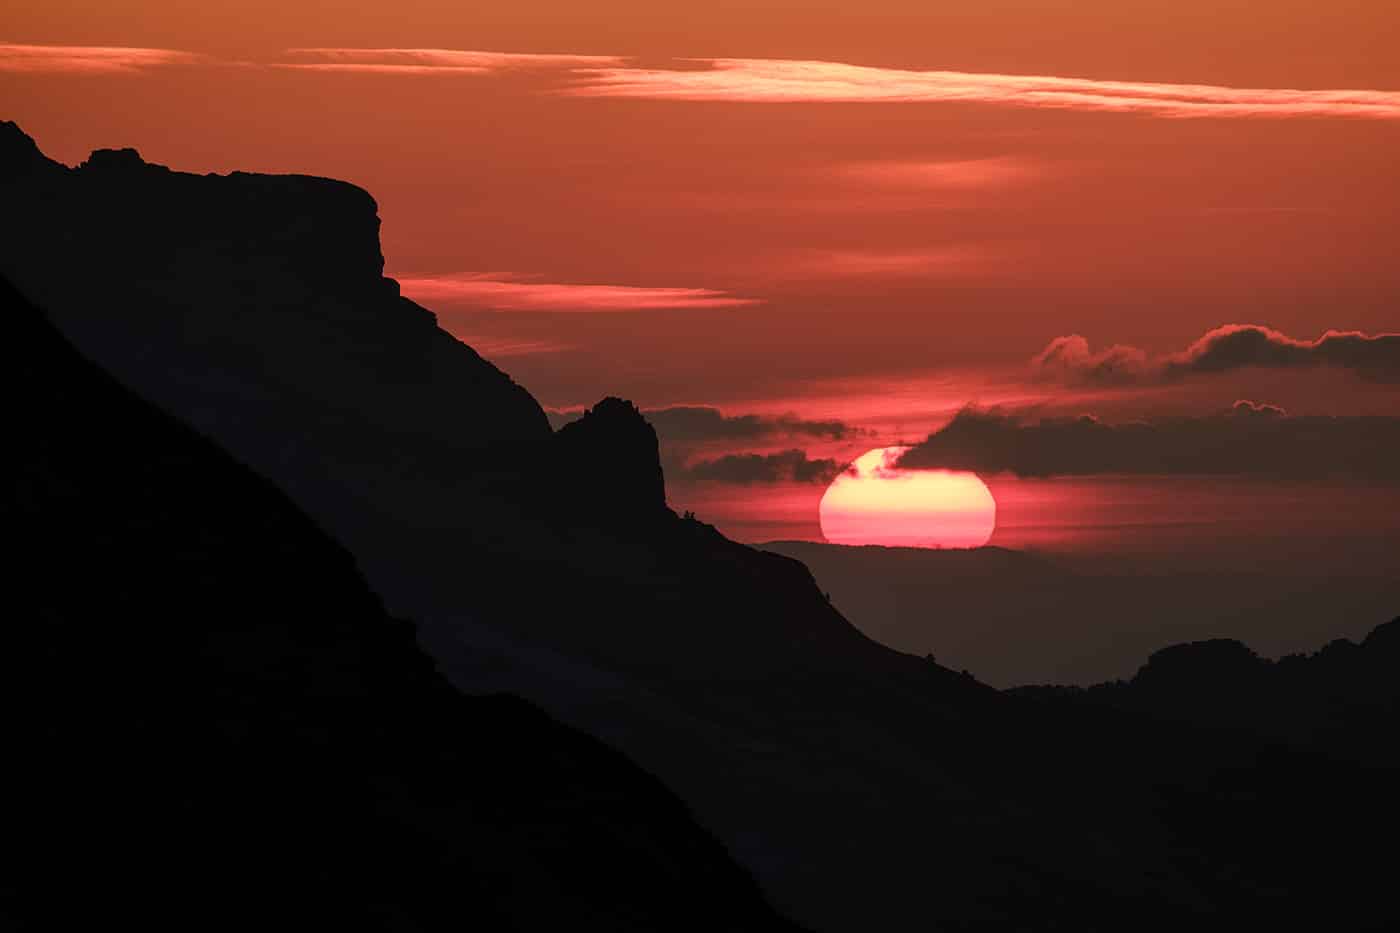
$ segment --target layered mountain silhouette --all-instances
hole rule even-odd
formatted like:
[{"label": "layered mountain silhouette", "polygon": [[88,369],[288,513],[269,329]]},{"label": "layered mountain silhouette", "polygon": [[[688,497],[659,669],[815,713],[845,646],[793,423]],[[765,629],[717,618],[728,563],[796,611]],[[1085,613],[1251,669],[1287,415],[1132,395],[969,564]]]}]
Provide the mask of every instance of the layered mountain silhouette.
[{"label": "layered mountain silhouette", "polygon": [[1356,637],[1400,606],[1400,574],[1309,575],[1227,570],[1163,569],[1150,563],[1137,570],[996,547],[936,549],[838,545],[803,541],[774,541],[761,547],[802,561],[838,609],[865,634],[897,650],[936,657],[942,665],[973,670],[979,678],[1001,687],[1049,683],[1087,685],[1129,676],[1147,655],[1165,644],[1230,636],[1272,656],[1287,654],[1347,636]]},{"label": "layered mountain silhouette", "polygon": [[662,784],[607,747],[514,697],[465,697],[448,685],[415,643],[412,625],[387,614],[346,553],[278,490],[184,425],[136,398],[77,354],[32,305],[0,281],[9,360],[1,378],[9,400],[0,508],[7,545],[3,663],[6,770],[4,882],[0,884],[0,920],[7,929],[83,929],[116,924],[143,928],[564,929],[788,930],[751,880]]},{"label": "layered mountain silhouette", "polygon": [[[1387,870],[1364,850],[1396,829],[1391,771],[1242,729],[1150,716],[1125,706],[1002,693],[925,658],[899,653],[864,637],[837,612],[799,561],[737,544],[667,508],[654,433],[632,404],[611,398],[556,434],[525,390],[442,329],[383,276],[373,200],[347,184],[294,176],[191,176],[144,163],[133,151],[99,152],[77,169],[50,162],[13,124],[0,128],[0,189],[8,205],[0,267],[79,349],[130,389],[207,436],[278,487],[352,552],[391,613],[419,621],[418,637],[461,691],[513,691],[614,746],[666,783],[757,878],[779,909],[816,930],[1171,930],[1307,922],[1348,930],[1385,928]],[[328,612],[308,607],[302,657],[336,658]],[[363,754],[311,754],[314,787],[351,766],[383,763],[372,742]],[[445,748],[470,749],[471,728],[434,718],[421,728]],[[458,832],[431,812],[403,818],[449,846]],[[185,638],[220,601],[202,592],[189,598]],[[81,566],[46,555],[52,587],[81,579]],[[595,817],[622,834],[631,816],[600,806]],[[541,835],[569,821],[545,806],[538,813]],[[699,896],[658,887],[684,913]],[[336,802],[335,813],[364,813],[364,797]],[[187,731],[200,734],[205,711],[191,703]],[[200,483],[203,497],[223,502],[222,481]],[[297,561],[279,559],[277,572],[299,584]],[[116,452],[134,458],[143,448],[135,439]]]}]

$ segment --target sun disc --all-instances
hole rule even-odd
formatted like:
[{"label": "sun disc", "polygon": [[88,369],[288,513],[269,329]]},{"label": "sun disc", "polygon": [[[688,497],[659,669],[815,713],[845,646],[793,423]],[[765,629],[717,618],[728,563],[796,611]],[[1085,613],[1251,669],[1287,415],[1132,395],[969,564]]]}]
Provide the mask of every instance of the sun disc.
[{"label": "sun disc", "polygon": [[908,447],[896,446],[873,449],[856,460],[832,482],[821,499],[819,519],[824,537],[831,543],[853,545],[875,545],[934,548],[967,548],[987,545],[995,527],[996,503],[985,483],[974,472],[900,469],[894,465]]}]

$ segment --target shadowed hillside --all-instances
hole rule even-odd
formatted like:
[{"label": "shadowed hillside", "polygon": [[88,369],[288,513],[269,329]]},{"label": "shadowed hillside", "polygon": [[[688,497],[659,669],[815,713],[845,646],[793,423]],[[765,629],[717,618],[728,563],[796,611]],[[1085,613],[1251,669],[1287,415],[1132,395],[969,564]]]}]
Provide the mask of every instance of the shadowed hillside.
[{"label": "shadowed hillside", "polygon": [[[134,153],[105,154],[74,170],[49,162],[11,125],[0,140],[0,189],[11,206],[0,264],[78,346],[128,386],[203,431],[283,489],[353,552],[392,611],[420,620],[419,636],[454,683],[468,691],[511,689],[606,740],[665,781],[756,875],[779,908],[818,930],[1178,930],[1187,924],[1222,929],[1305,919],[1339,929],[1368,929],[1382,890],[1382,868],[1359,853],[1395,826],[1379,789],[1394,779],[1267,739],[1144,718],[1115,707],[1064,708],[998,692],[928,660],[888,650],[849,626],[797,561],[730,542],[708,525],[675,516],[666,506],[654,432],[632,405],[612,398],[555,435],[531,398],[382,280],[373,203],[361,190],[319,179],[181,175],[141,162]],[[1298,800],[1327,801],[1324,808],[1297,813]]]},{"label": "shadowed hillside", "polygon": [[617,753],[511,696],[464,698],[445,683],[414,642],[412,625],[387,615],[347,554],[274,488],[189,429],[137,399],[74,352],[31,305],[0,280],[9,361],[2,375],[8,408],[0,515],[6,541],[6,621],[3,650],[7,770],[5,869],[0,908],[7,929],[71,929],[129,923],[143,928],[560,929],[579,925],[607,929],[786,930],[750,880],[668,791]]}]

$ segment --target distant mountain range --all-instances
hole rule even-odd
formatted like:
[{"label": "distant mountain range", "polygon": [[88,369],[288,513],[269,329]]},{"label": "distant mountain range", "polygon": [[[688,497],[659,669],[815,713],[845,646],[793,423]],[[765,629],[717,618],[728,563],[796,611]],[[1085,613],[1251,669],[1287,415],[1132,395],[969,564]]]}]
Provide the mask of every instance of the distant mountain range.
[{"label": "distant mountain range", "polygon": [[1054,683],[1086,685],[1130,675],[1148,654],[1171,642],[1231,636],[1273,655],[1295,653],[1344,636],[1357,637],[1400,607],[1400,572],[1387,576],[1375,572],[1326,577],[1269,573],[1179,571],[1136,572],[1095,570],[1089,563],[1000,548],[934,549],[847,546],[801,541],[775,541],[760,547],[804,562],[837,608],[867,635],[897,650],[935,657],[943,665],[968,670],[999,687]]},{"label": "distant mountain range", "polygon": [[[1301,923],[1340,931],[1389,928],[1389,865],[1369,854],[1399,829],[1390,766],[1238,720],[1162,715],[1142,705],[994,689],[931,660],[881,646],[848,624],[797,560],[740,545],[666,507],[655,434],[631,403],[609,398],[556,434],[526,390],[443,330],[382,275],[374,201],[353,185],[297,176],[190,176],[145,163],[132,151],[99,151],[77,169],[50,162],[15,125],[0,125],[0,191],[6,202],[0,269],[25,296],[4,319],[13,337],[10,395],[22,409],[31,382],[53,395],[24,422],[6,519],[14,543],[32,542],[15,587],[40,653],[13,680],[32,715],[24,749],[39,766],[21,798],[41,857],[6,883],[4,903],[32,905],[100,880],[122,849],[93,847],[94,862],[64,863],[61,842],[95,826],[113,847],[152,813],[153,837],[192,858],[161,862],[195,905],[226,900],[200,864],[236,873],[247,904],[283,894],[290,868],[309,865],[302,904],[383,928],[420,928],[441,915],[445,880],[458,878],[468,924],[552,930],[573,903],[582,927],[747,929],[780,923],[671,798],[619,756],[512,700],[461,700],[442,686],[312,521],[348,548],[393,616],[414,618],[421,642],[461,692],[512,691],[611,745],[669,785],[790,918],[815,930],[1220,930]],[[66,402],[62,362],[49,364],[28,301],[42,308],[76,349],[110,374]],[[161,421],[204,454],[168,454],[156,429],[125,427],[126,388],[210,440]],[[127,916],[151,899],[115,875]],[[266,852],[255,871],[225,853]],[[64,828],[44,842],[46,814]],[[396,856],[362,861],[366,847]]]}]

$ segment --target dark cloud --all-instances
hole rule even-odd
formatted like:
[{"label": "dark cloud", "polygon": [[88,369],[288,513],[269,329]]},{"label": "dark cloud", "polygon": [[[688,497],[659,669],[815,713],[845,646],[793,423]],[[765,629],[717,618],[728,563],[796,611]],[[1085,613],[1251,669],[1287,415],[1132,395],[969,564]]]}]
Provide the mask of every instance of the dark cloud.
[{"label": "dark cloud", "polygon": [[703,406],[676,406],[667,408],[647,410],[643,413],[664,439],[675,441],[741,440],[780,435],[793,435],[842,440],[865,432],[838,420],[809,420],[790,415],[771,417],[752,415],[725,416],[718,408]]},{"label": "dark cloud", "polygon": [[1285,479],[1341,478],[1400,484],[1400,416],[1292,416],[1279,407],[1242,400],[1226,411],[1199,417],[1165,418],[1114,424],[1089,416],[1033,419],[1015,412],[969,408],[905,454],[899,465],[909,468],[951,468],[1034,477],[1113,474],[1164,475],[1225,475]]},{"label": "dark cloud", "polygon": [[[807,420],[794,415],[764,416],[751,414],[727,416],[718,408],[707,406],[673,406],[665,408],[644,410],[643,414],[656,430],[663,442],[688,443],[722,440],[751,440],[779,436],[800,436],[840,440],[868,433],[864,430],[837,420]],[[581,416],[581,410],[547,410],[552,427],[557,429]]]},{"label": "dark cloud", "polygon": [[1140,348],[1118,345],[1094,353],[1084,337],[1076,335],[1055,338],[1031,363],[1038,376],[1059,381],[1106,385],[1170,381],[1200,374],[1217,373],[1252,367],[1295,369],[1327,366],[1349,370],[1366,379],[1382,382],[1400,382],[1400,334],[1386,333],[1371,335],[1353,331],[1328,331],[1315,340],[1300,340],[1260,325],[1230,324],[1209,331],[1184,351],[1151,360]]},{"label": "dark cloud", "polygon": [[1123,384],[1141,381],[1152,368],[1144,351],[1133,347],[1116,345],[1096,353],[1092,351],[1086,338],[1079,335],[1056,337],[1030,362],[1037,377],[1073,383],[1078,382],[1097,384]]},{"label": "dark cloud", "polygon": [[1255,325],[1228,325],[1209,332],[1184,352],[1168,358],[1162,366],[1167,377],[1187,373],[1219,372],[1249,366],[1288,368],[1319,366],[1333,366],[1352,370],[1365,377],[1379,381],[1400,381],[1400,334],[1379,334],[1372,336],[1359,332],[1329,331],[1314,341],[1296,340],[1276,331]]},{"label": "dark cloud", "polygon": [[829,483],[845,468],[846,464],[830,459],[809,459],[805,451],[792,449],[772,454],[747,453],[726,455],[715,459],[699,461],[686,469],[687,478],[741,484],[760,484],[784,482],[811,483]]}]

